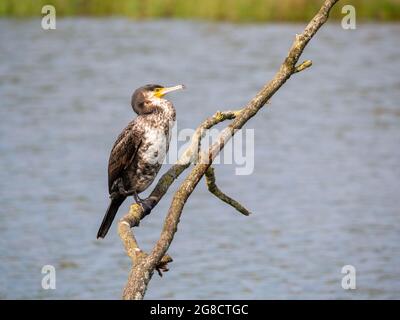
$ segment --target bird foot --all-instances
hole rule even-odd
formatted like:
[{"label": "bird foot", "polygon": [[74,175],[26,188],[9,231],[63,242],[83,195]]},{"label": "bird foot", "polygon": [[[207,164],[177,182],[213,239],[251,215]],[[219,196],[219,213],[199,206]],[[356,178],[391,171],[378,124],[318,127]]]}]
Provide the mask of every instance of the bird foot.
[{"label": "bird foot", "polygon": [[130,190],[126,190],[124,186],[122,178],[117,178],[119,179],[115,180],[111,188],[112,192],[113,191],[110,195],[110,198],[114,198],[121,195],[127,197],[132,195],[137,196],[136,193],[136,191],[132,189]]},{"label": "bird foot", "polygon": [[145,216],[149,214],[153,208],[152,202],[148,199],[140,199],[137,203],[141,205],[142,209],[143,209],[144,215]]}]

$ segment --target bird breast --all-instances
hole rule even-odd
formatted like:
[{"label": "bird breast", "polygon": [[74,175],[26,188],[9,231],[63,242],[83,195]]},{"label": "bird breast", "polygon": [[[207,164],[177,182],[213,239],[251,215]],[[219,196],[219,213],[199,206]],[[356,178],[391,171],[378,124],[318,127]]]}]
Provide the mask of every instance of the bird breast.
[{"label": "bird breast", "polygon": [[169,147],[170,134],[168,129],[156,127],[151,127],[146,130],[143,136],[141,145],[138,151],[137,159],[137,163],[135,164],[136,170],[128,174],[130,178],[131,187],[139,193],[147,189],[149,185],[153,182],[164,160]]},{"label": "bird breast", "polygon": [[142,161],[150,165],[155,165],[159,164],[161,165],[165,157],[168,150],[169,144],[169,132],[167,132],[162,128],[150,128],[145,132],[142,142],[143,146],[141,149],[143,150],[142,157]]}]

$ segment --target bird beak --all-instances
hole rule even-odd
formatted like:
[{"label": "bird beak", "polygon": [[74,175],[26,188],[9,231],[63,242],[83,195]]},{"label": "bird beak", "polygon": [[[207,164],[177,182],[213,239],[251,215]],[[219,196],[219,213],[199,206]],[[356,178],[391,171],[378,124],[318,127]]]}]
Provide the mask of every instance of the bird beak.
[{"label": "bird beak", "polygon": [[160,89],[159,93],[158,93],[160,97],[161,97],[171,92],[179,90],[185,89],[185,86],[183,85],[176,85],[178,86],[168,87],[167,87]]}]

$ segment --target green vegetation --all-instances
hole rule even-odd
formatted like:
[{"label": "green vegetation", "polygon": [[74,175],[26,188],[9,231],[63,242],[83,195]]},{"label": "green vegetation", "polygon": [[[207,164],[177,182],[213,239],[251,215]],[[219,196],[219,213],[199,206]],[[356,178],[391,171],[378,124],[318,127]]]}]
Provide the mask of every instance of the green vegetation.
[{"label": "green vegetation", "polygon": [[[155,18],[179,18],[215,20],[241,22],[284,21],[292,22],[309,20],[320,7],[322,0],[0,0],[0,16],[26,17],[40,15],[42,6],[46,4],[51,4],[55,6],[58,16],[124,16],[138,19]],[[358,20],[395,21],[400,20],[400,0],[348,0],[338,4],[332,12],[332,18],[342,18],[341,7],[346,4],[355,5]]]}]

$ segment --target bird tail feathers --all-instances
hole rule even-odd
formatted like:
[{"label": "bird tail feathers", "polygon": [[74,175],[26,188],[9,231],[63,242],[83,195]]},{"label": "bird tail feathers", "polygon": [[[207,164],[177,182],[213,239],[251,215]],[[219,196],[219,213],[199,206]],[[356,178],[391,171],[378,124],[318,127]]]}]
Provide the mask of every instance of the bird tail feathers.
[{"label": "bird tail feathers", "polygon": [[108,208],[97,234],[97,238],[104,238],[106,235],[108,231],[111,226],[117,212],[120,206],[124,201],[127,197],[115,197],[117,198],[112,198]]}]

